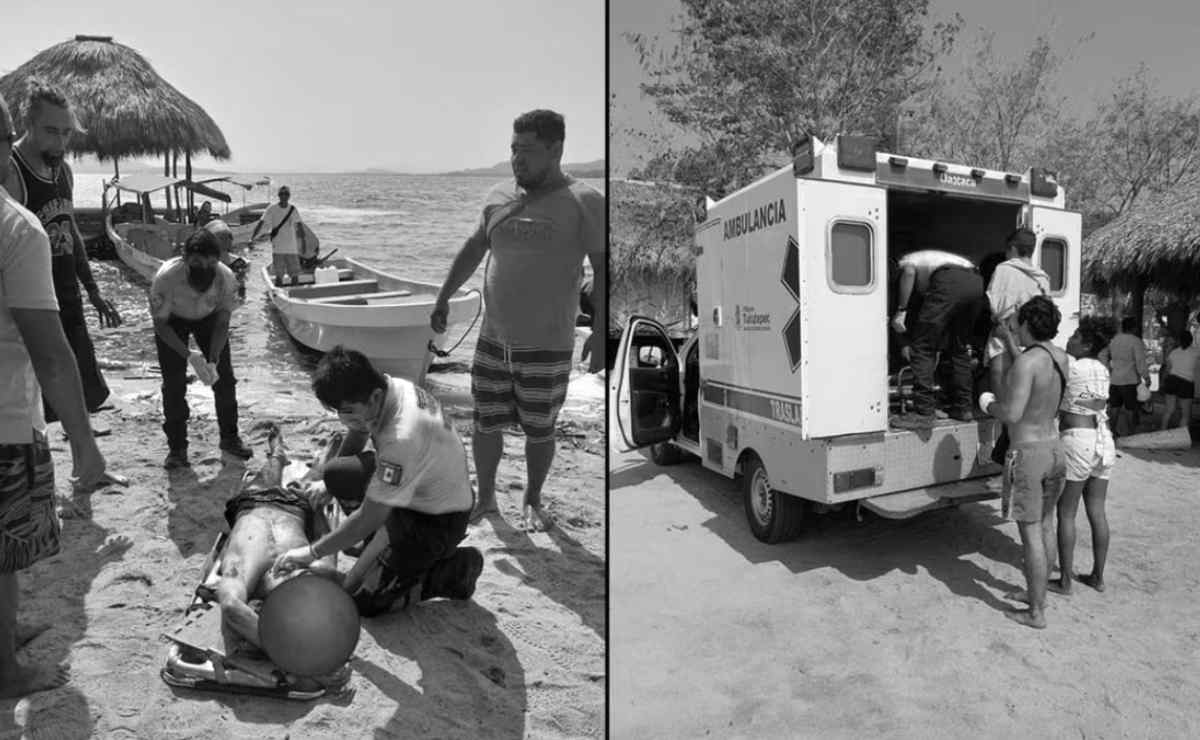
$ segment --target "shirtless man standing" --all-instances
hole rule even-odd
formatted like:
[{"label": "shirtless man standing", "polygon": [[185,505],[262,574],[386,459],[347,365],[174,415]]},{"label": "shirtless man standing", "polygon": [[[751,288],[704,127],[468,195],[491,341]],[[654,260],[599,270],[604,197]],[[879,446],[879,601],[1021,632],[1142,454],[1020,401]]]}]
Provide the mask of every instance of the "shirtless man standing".
[{"label": "shirtless man standing", "polygon": [[1053,514],[1065,480],[1066,462],[1056,424],[1056,416],[1066,385],[1067,356],[1063,350],[1051,344],[1061,320],[1061,312],[1048,297],[1036,295],[1018,309],[1018,334],[1014,337],[1002,321],[997,327],[1014,361],[1007,375],[1003,402],[990,392],[980,395],[979,406],[984,412],[1006,423],[1011,442],[1005,463],[1003,505],[1004,513],[1018,523],[1022,542],[1029,609],[1007,612],[1006,616],[1023,625],[1040,629],[1046,626],[1044,614],[1048,575],[1047,551],[1053,551],[1056,541]]}]

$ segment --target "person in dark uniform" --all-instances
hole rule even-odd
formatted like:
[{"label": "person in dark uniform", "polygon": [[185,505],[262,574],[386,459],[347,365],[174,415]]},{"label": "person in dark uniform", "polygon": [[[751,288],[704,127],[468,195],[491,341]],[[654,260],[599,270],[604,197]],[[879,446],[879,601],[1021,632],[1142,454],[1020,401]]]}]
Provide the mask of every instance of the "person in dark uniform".
[{"label": "person in dark uniform", "polygon": [[[894,418],[892,424],[898,428],[921,429],[932,427],[936,420],[934,385],[939,352],[945,351],[952,366],[949,388],[952,403],[949,416],[957,420],[968,421],[973,419],[972,393],[973,389],[971,362],[967,349],[981,313],[987,308],[982,277],[974,264],[963,256],[937,250],[921,250],[904,255],[898,262],[897,307],[891,323],[892,330],[908,339],[911,365],[914,377],[914,395],[913,412]],[[915,320],[908,320],[909,307],[914,308]]]},{"label": "person in dark uniform", "polygon": [[[83,386],[86,406],[90,413],[95,413],[108,397],[110,391],[97,365],[94,348],[88,332],[79,283],[83,284],[90,301],[98,313],[101,327],[117,327],[123,322],[114,305],[102,296],[91,271],[84,242],[74,218],[72,172],[65,160],[66,147],[73,132],[82,130],[65,96],[51,86],[34,79],[31,84],[25,110],[25,131],[12,148],[12,161],[3,185],[12,197],[37,216],[50,240],[53,282],[63,329],[73,350]],[[59,419],[47,403],[44,412],[48,422]]]}]

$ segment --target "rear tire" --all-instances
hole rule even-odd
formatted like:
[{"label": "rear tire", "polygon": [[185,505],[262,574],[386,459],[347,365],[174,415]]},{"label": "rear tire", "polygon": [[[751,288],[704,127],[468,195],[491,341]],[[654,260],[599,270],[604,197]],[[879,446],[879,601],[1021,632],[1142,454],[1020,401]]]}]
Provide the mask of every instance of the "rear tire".
[{"label": "rear tire", "polygon": [[679,464],[683,459],[683,451],[674,445],[668,442],[660,442],[650,446],[649,451],[651,459],[656,465],[663,466],[669,466]]},{"label": "rear tire", "polygon": [[757,539],[768,544],[774,544],[795,539],[801,532],[805,511],[805,502],[801,499],[771,489],[764,465],[757,456],[751,455],[744,461],[743,488],[743,497],[746,516],[752,532]]}]

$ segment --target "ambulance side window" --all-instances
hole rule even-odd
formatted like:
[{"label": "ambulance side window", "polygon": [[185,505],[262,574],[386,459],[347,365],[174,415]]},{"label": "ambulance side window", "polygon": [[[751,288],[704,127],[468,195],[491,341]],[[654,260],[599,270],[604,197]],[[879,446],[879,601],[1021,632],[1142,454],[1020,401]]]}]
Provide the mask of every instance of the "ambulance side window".
[{"label": "ambulance side window", "polygon": [[872,291],[874,284],[874,253],[873,231],[870,225],[861,222],[835,221],[830,230],[827,257],[827,275],[830,286],[835,292],[854,293],[866,293]]},{"label": "ambulance side window", "polygon": [[650,345],[638,347],[638,366],[644,368],[658,368],[665,366],[665,353],[662,347]]},{"label": "ambulance side window", "polygon": [[1067,245],[1064,240],[1056,238],[1047,238],[1042,241],[1040,262],[1042,269],[1047,273],[1050,279],[1050,293],[1055,294],[1062,294],[1065,290],[1065,280],[1067,252]]}]

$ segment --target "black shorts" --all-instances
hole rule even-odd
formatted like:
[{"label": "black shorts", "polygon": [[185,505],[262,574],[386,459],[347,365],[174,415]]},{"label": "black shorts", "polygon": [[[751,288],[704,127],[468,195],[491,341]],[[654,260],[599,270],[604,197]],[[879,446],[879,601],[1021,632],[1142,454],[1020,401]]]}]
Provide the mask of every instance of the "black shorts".
[{"label": "black shorts", "polygon": [[382,569],[376,588],[362,587],[352,595],[362,616],[369,617],[387,610],[394,601],[416,585],[437,562],[453,556],[459,543],[465,539],[471,511],[431,514],[398,508],[392,510],[386,521],[389,544],[377,557],[377,566]]},{"label": "black shorts", "polygon": [[1171,395],[1181,399],[1194,399],[1194,381],[1175,375],[1169,375],[1164,379],[1160,389],[1164,395]]},{"label": "black shorts", "polygon": [[314,521],[313,512],[309,499],[298,492],[283,488],[274,487],[270,488],[252,488],[243,490],[227,501],[225,509],[225,518],[231,529],[241,514],[246,511],[267,506],[297,515],[303,519],[307,536],[311,539]]},{"label": "black shorts", "polygon": [[1137,384],[1130,385],[1110,385],[1110,393],[1108,403],[1109,407],[1122,407],[1131,411],[1135,411],[1139,409],[1141,405],[1137,398]]}]

